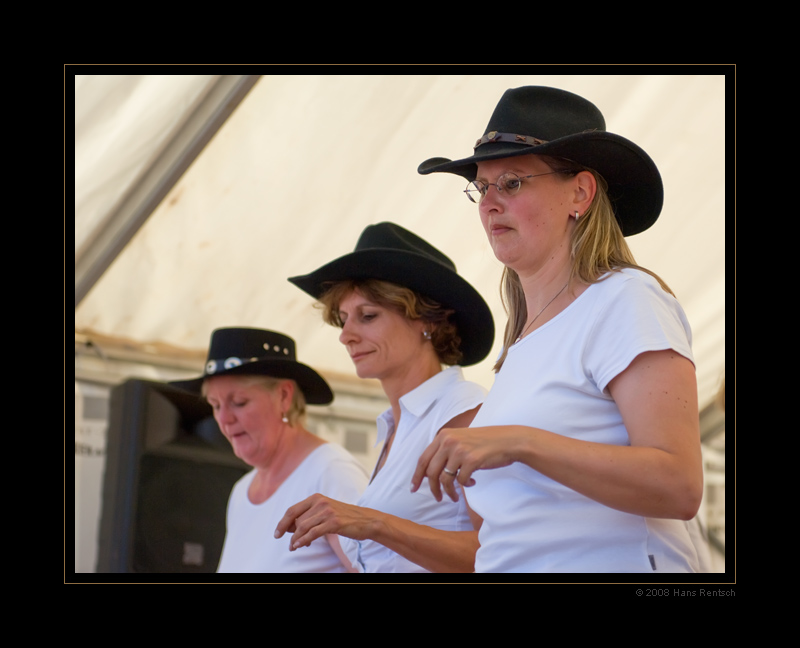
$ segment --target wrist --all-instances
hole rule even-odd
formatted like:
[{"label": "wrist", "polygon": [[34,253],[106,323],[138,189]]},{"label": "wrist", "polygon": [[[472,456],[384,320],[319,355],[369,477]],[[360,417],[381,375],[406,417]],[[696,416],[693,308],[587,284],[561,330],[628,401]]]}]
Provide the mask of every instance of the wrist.
[{"label": "wrist", "polygon": [[370,514],[366,528],[366,538],[373,541],[384,545],[389,539],[394,529],[391,524],[391,516],[376,510],[370,510]]}]

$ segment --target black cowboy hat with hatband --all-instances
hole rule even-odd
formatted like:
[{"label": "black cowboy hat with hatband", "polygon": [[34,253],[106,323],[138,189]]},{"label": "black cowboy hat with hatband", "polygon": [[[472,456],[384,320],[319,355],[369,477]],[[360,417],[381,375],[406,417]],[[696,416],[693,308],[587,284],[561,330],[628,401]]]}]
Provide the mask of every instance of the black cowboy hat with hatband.
[{"label": "black cowboy hat with hatband", "polygon": [[418,172],[424,175],[436,172],[447,172],[459,175],[471,181],[477,177],[477,162],[531,154],[565,158],[598,172],[608,184],[608,194],[614,207],[616,217],[625,236],[639,233],[650,227],[659,216],[663,203],[663,186],[660,174],[654,162],[640,147],[623,137],[606,131],[604,116],[596,106],[580,96],[560,89],[538,86],[527,86],[506,91],[497,105],[482,137],[476,142],[472,156],[456,160],[438,157],[429,159],[419,165]]},{"label": "black cowboy hat with hatband", "polygon": [[384,222],[365,227],[353,252],[340,257],[305,275],[290,277],[289,281],[313,297],[317,299],[327,290],[332,281],[379,279],[408,288],[439,303],[443,307],[455,311],[451,321],[456,325],[461,341],[460,350],[463,355],[460,365],[467,366],[478,363],[488,355],[494,340],[494,322],[490,309],[477,290],[459,275],[452,260],[417,235],[394,223]]},{"label": "black cowboy hat with hatband", "polygon": [[295,340],[285,335],[274,331],[252,328],[230,327],[213,330],[206,364],[203,375],[193,379],[170,382],[170,385],[199,395],[203,381],[209,378],[222,375],[262,375],[277,378],[294,380],[302,391],[308,404],[324,405],[333,401],[333,394],[328,384],[315,370],[297,361]]}]

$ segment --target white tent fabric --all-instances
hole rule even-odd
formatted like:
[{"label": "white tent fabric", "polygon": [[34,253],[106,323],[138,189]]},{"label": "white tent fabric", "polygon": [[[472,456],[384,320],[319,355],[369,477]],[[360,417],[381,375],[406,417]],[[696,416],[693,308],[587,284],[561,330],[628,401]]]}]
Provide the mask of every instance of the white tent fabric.
[{"label": "white tent fabric", "polygon": [[[663,176],[666,198],[661,218],[651,229],[628,240],[639,263],[658,273],[677,294],[692,324],[701,408],[713,400],[725,369],[725,82],[724,75],[539,75],[534,67],[521,67],[519,75],[263,75],[182,175],[165,186],[163,197],[105,271],[89,281],[90,289],[76,301],[75,330],[202,351],[215,327],[239,325],[272,328],[297,339],[300,360],[324,372],[355,375],[334,329],[323,324],[309,297],[285,281],[351,250],[365,225],[389,219],[417,232],[450,256],[464,277],[479,289],[493,309],[498,331],[493,352],[483,363],[466,371],[468,377],[489,387],[505,319],[497,292],[501,269],[486,241],[475,209],[461,193],[464,180],[447,174],[417,175],[417,164],[431,156],[459,157],[469,154],[504,89],[528,84],[549,85],[572,91],[593,101],[605,115],[608,129],[635,141],[653,157]],[[158,176],[165,149],[220,78],[194,75],[100,76],[75,77],[75,233],[76,271],[87,257],[109,247],[98,235],[145,175]]]}]

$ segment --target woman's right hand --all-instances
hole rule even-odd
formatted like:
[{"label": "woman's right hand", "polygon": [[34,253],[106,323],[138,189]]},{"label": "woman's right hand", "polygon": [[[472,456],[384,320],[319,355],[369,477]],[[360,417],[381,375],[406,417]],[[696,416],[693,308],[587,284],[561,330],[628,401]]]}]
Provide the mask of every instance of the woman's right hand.
[{"label": "woman's right hand", "polygon": [[[327,536],[337,552],[335,534],[357,540],[372,540],[432,572],[473,572],[475,556],[478,546],[477,531],[446,531],[426,526],[372,509],[342,503],[319,494],[315,494],[288,509],[276,528],[275,537],[280,538],[287,532],[293,533],[290,543],[290,551],[309,545],[321,536]],[[481,519],[475,516],[473,522],[478,529]],[[343,564],[349,565],[341,554]]]},{"label": "woman's right hand", "polygon": [[431,492],[437,501],[442,501],[443,491],[453,501],[459,501],[458,485],[466,488],[475,484],[473,473],[479,470],[492,469],[507,466],[517,460],[515,453],[524,443],[528,436],[525,428],[518,426],[500,426],[496,427],[462,428],[443,428],[420,457],[411,484],[411,492],[416,492],[422,484],[423,479],[427,478]]},{"label": "woman's right hand", "polygon": [[290,543],[290,551],[309,545],[315,540],[327,534],[336,534],[356,540],[363,540],[369,538],[369,530],[374,521],[375,511],[334,500],[320,494],[315,494],[289,508],[276,527],[275,538],[280,538],[287,532],[293,533]]}]

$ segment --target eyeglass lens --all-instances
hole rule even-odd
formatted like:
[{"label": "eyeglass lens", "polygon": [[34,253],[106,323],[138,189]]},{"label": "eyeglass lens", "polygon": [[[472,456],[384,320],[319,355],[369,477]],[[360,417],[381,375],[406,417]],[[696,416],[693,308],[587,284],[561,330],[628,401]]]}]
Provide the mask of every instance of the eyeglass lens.
[{"label": "eyeglass lens", "polygon": [[556,173],[563,173],[560,171],[554,171],[546,173],[529,175],[522,178],[511,172],[506,173],[500,176],[496,183],[487,183],[479,180],[470,182],[464,191],[469,199],[475,203],[480,203],[482,199],[486,196],[489,186],[495,186],[499,192],[512,195],[518,192],[522,183],[521,180],[545,175],[550,175]]},{"label": "eyeglass lens", "polygon": [[472,202],[479,203],[485,196],[488,190],[489,186],[496,186],[497,190],[511,195],[517,192],[521,185],[521,179],[516,174],[509,172],[499,177],[496,183],[488,183],[481,181],[473,181],[469,183],[465,192]]}]

